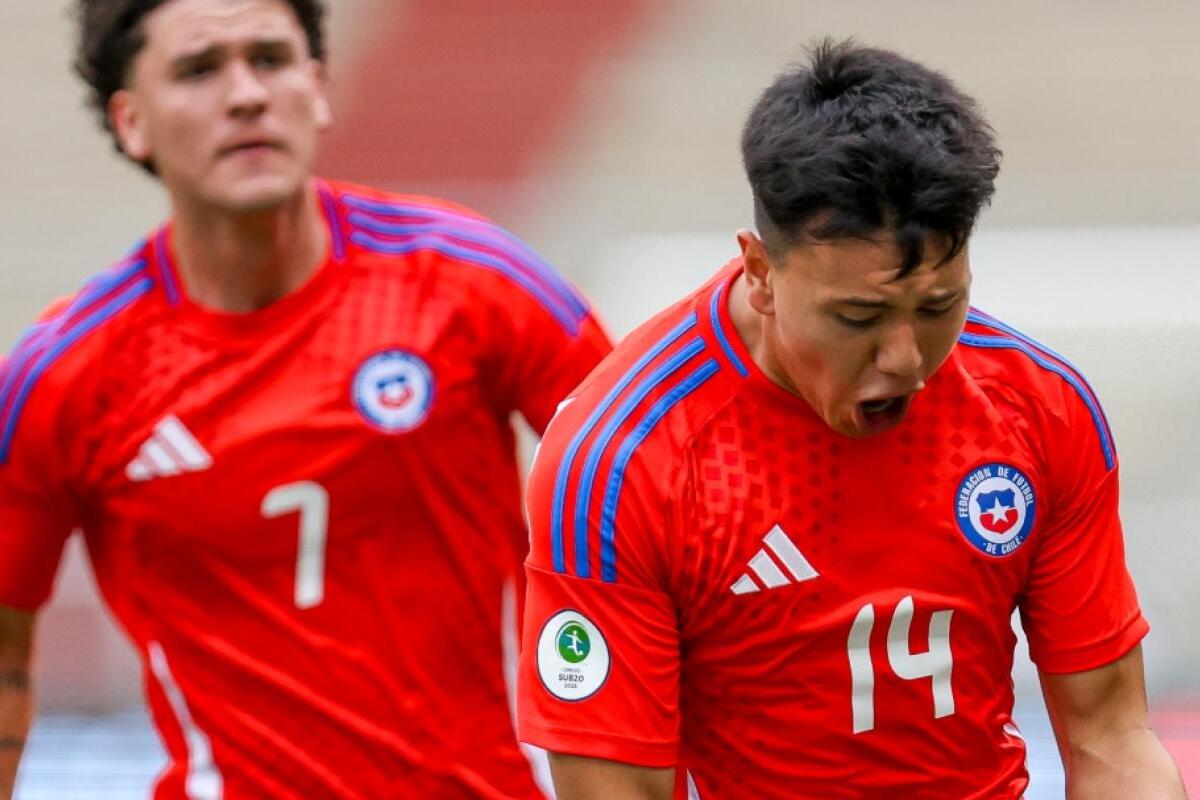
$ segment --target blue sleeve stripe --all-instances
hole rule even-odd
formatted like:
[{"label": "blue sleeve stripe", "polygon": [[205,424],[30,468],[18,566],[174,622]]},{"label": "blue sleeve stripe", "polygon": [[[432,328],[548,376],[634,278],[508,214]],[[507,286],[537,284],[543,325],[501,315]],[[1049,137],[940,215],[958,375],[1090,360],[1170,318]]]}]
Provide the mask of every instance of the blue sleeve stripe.
[{"label": "blue sleeve stripe", "polygon": [[616,516],[626,469],[635,451],[664,416],[676,405],[700,386],[719,370],[719,363],[710,358],[655,403],[620,445],[611,470],[603,499],[600,530],[601,548],[601,579],[609,583],[617,581],[616,548]]},{"label": "blue sleeve stripe", "polygon": [[84,287],[61,312],[55,315],[52,321],[56,324],[70,325],[69,320],[76,317],[102,297],[128,281],[147,268],[148,262],[143,259],[126,259],[93,278]]},{"label": "blue sleeve stripe", "polygon": [[711,322],[720,346],[739,375],[744,378],[749,376],[749,372],[732,347],[724,331],[720,318],[720,306],[725,288],[722,284],[713,295],[710,310]]},{"label": "blue sleeve stripe", "polygon": [[590,578],[590,567],[588,533],[588,520],[593,489],[602,458],[620,428],[648,396],[660,385],[681,369],[694,357],[705,350],[705,344],[702,338],[698,337],[691,340],[647,375],[631,392],[612,415],[593,442],[583,465],[577,493],[574,517],[575,563],[577,577]]},{"label": "blue sleeve stripe", "polygon": [[1081,371],[1065,357],[1048,347],[1006,324],[972,307],[968,313],[968,321],[983,326],[1005,333],[1033,348],[1043,354],[1058,361],[1063,366],[1074,374],[1082,385],[1086,389],[1099,412],[1106,429],[1110,431],[1111,437],[1111,429],[1097,395]]},{"label": "blue sleeve stripe", "polygon": [[0,366],[0,376],[4,377],[0,385],[0,424],[4,419],[11,395],[18,380],[28,365],[39,353],[46,339],[69,332],[76,322],[86,318],[86,311],[115,289],[146,269],[148,263],[144,260],[126,261],[121,262],[92,279],[63,310],[51,318],[36,324],[27,331],[13,349],[11,355]]},{"label": "blue sleeve stripe", "polygon": [[363,211],[388,217],[406,219],[421,222],[439,222],[459,233],[469,232],[488,239],[492,246],[507,253],[510,258],[554,288],[563,303],[581,318],[589,314],[589,305],[574,287],[555,269],[538,256],[535,251],[510,232],[490,221],[457,213],[450,209],[397,203],[385,203],[369,200],[351,195],[343,195],[342,200],[347,206]]},{"label": "blue sleeve stripe", "polygon": [[564,294],[556,283],[549,280],[545,272],[528,268],[528,264],[521,261],[506,247],[487,231],[473,232],[461,226],[447,224],[444,220],[425,223],[410,224],[392,223],[375,219],[361,212],[351,212],[348,221],[369,233],[410,238],[414,236],[441,236],[456,245],[475,247],[495,258],[503,259],[527,276],[531,283],[537,283],[547,297],[551,297],[580,323],[587,315],[587,308],[576,308],[572,303],[575,294]]},{"label": "blue sleeve stripe", "polygon": [[566,566],[563,530],[567,487],[576,457],[584,441],[623,392],[642,372],[649,364],[681,337],[697,325],[697,316],[693,313],[686,317],[642,356],[635,363],[607,393],[569,443],[558,469],[553,494],[551,516],[551,544],[553,565],[556,572],[566,573]]},{"label": "blue sleeve stripe", "polygon": [[29,395],[44,371],[76,342],[150,291],[154,284],[153,279],[147,276],[130,285],[98,307],[90,311],[87,316],[71,327],[69,331],[52,341],[23,379],[7,416],[3,421],[3,429],[0,433],[0,465],[8,461],[17,424]]},{"label": "blue sleeve stripe", "polygon": [[399,241],[388,241],[356,229],[349,237],[352,241],[368,249],[387,255],[404,255],[419,251],[436,252],[450,259],[467,263],[499,273],[518,285],[542,305],[569,335],[577,336],[581,327],[581,319],[563,306],[558,298],[548,293],[524,272],[516,268],[509,262],[492,254],[482,252],[470,247],[456,245],[448,241],[444,236],[422,235]]},{"label": "blue sleeve stripe", "polygon": [[1099,436],[1101,446],[1107,469],[1112,469],[1115,464],[1115,450],[1110,432],[1097,400],[1085,387],[1080,377],[1062,366],[1050,360],[1022,341],[1014,338],[963,333],[958,340],[968,346],[992,349],[1012,349],[1023,353],[1040,367],[1060,376],[1075,389],[1087,407]]}]

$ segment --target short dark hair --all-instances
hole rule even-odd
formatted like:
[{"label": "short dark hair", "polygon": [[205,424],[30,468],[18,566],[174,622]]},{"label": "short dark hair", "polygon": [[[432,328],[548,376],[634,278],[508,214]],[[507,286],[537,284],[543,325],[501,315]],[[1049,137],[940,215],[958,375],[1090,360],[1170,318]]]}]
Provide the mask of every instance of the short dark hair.
[{"label": "short dark hair", "polygon": [[[142,22],[146,16],[169,0],[76,0],[75,14],[78,25],[78,39],[73,67],[90,89],[90,103],[99,116],[101,125],[112,134],[118,151],[123,152],[112,128],[107,111],[112,96],[126,85],[132,63],[145,44]],[[295,13],[306,35],[310,54],[323,62],[326,56],[323,26],[326,11],[324,0],[285,0]]]},{"label": "short dark hair", "polygon": [[981,210],[990,202],[1001,157],[992,131],[973,99],[961,92],[946,76],[889,51],[825,39],[811,49],[809,63],[791,68],[763,92],[748,117],[742,136],[743,164],[753,192],[756,224],[773,257],[801,241],[867,237],[880,231],[894,233],[905,255],[901,275],[924,260],[923,246],[927,234],[943,235],[950,245],[944,261],[954,257],[964,248]]}]

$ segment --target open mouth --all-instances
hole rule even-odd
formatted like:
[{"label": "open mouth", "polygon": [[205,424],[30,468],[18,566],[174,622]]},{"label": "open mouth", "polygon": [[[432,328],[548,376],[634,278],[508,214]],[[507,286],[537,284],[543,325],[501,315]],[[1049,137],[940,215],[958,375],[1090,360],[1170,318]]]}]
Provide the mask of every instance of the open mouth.
[{"label": "open mouth", "polygon": [[881,432],[895,426],[901,421],[906,413],[911,400],[912,394],[894,396],[874,399],[858,403],[858,414],[863,432],[868,435]]}]

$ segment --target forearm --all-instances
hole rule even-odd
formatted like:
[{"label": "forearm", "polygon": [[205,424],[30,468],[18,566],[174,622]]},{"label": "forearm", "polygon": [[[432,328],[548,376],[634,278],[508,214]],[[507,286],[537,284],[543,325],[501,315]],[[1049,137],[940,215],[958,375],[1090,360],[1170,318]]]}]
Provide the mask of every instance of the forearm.
[{"label": "forearm", "polygon": [[1170,756],[1156,736],[1148,727],[1120,732],[1116,732],[1092,742],[1067,749],[1063,753],[1067,782],[1067,800],[1126,800],[1133,797],[1142,800],[1185,800],[1186,796],[1179,772]]},{"label": "forearm", "polygon": [[551,752],[550,765],[559,800],[668,800],[672,796],[675,774],[674,768],[667,769],[643,767],[623,763]]},{"label": "forearm", "polygon": [[13,793],[18,766],[30,725],[33,705],[31,694],[28,664],[0,664],[0,800],[9,800]]}]

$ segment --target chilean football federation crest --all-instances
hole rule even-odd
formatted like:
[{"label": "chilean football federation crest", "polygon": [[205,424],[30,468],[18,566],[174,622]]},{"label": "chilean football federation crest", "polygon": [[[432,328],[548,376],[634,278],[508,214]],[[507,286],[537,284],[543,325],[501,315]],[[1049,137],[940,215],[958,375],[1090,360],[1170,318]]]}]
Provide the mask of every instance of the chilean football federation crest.
[{"label": "chilean football federation crest", "polygon": [[556,698],[567,701],[580,701],[592,696],[605,684],[609,673],[610,659],[607,643],[597,626],[586,617],[575,610],[563,610],[552,616],[543,627],[537,643],[537,667],[543,685]]},{"label": "chilean football federation crest", "polygon": [[427,416],[434,397],[434,381],[432,372],[424,360],[411,352],[400,350],[390,350],[371,356],[358,369],[352,383],[352,398],[357,409],[374,426],[390,433],[404,432],[419,426]]},{"label": "chilean football federation crest", "polygon": [[1028,537],[1035,517],[1036,501],[1034,488],[1029,478],[1017,468],[1007,464],[991,463],[976,467],[960,482],[956,498],[956,519],[963,534],[974,547],[989,556],[1004,557],[1016,551]]}]

